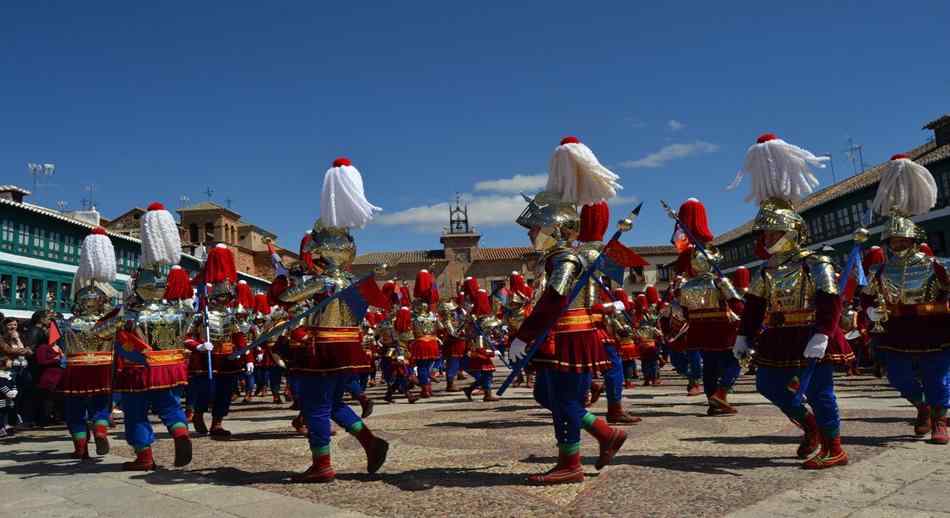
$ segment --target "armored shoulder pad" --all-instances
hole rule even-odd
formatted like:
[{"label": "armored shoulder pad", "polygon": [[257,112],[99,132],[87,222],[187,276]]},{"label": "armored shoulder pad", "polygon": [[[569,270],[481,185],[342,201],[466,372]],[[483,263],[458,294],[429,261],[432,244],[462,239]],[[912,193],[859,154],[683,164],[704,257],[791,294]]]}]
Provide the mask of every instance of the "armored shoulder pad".
[{"label": "armored shoulder pad", "polygon": [[810,276],[815,284],[815,290],[834,295],[839,293],[838,286],[836,279],[836,264],[830,257],[812,253],[805,257],[804,261],[808,268]]}]

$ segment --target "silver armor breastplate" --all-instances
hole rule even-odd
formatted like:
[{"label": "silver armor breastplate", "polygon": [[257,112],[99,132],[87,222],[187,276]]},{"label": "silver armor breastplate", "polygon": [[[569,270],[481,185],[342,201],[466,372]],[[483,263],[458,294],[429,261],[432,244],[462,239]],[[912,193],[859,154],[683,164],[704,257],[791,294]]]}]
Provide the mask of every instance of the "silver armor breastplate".
[{"label": "silver armor breastplate", "polygon": [[[310,325],[314,327],[358,327],[359,323],[347,304],[342,299],[338,298],[329,303],[319,314],[310,317]],[[332,275],[325,275],[321,277],[323,289],[320,293],[330,296],[350,286],[351,280],[348,275],[338,272]]]},{"label": "silver armor breastplate", "polygon": [[238,322],[236,316],[229,310],[208,310],[208,320],[207,324],[210,337],[212,343],[232,342],[232,334],[239,331]]},{"label": "silver armor breastplate", "polygon": [[711,309],[717,309],[721,308],[723,303],[721,292],[714,282],[715,277],[711,274],[706,273],[694,277],[685,282],[681,287],[680,302],[687,310]]},{"label": "silver armor breastplate", "polygon": [[60,327],[63,328],[63,338],[64,350],[67,355],[80,354],[86,352],[112,352],[114,340],[111,338],[102,338],[97,336],[92,332],[93,328],[102,315],[84,315],[82,316],[75,316]]},{"label": "silver armor breastplate", "polygon": [[906,259],[890,257],[876,276],[875,286],[884,296],[886,303],[891,304],[922,304],[936,301],[938,297],[938,284],[933,264],[932,259],[921,253],[917,253]]},{"label": "silver armor breastplate", "polygon": [[150,303],[140,309],[134,319],[135,325],[150,347],[155,350],[183,349],[183,339],[192,324],[194,317],[194,313],[182,307],[158,303]]},{"label": "silver armor breastplate", "polygon": [[436,334],[438,323],[437,317],[430,312],[428,313],[418,314],[413,316],[413,332],[415,337],[428,336],[433,336]]}]

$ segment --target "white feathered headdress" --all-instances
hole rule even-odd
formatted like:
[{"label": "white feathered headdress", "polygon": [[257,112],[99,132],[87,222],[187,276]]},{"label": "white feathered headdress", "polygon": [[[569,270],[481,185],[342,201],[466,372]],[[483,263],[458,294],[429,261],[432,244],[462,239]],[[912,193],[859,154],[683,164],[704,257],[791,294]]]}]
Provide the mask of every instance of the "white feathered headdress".
[{"label": "white feathered headdress", "polygon": [[545,191],[559,193],[563,202],[573,203],[579,206],[591,204],[612,199],[622,187],[619,183],[619,176],[601,164],[590,148],[580,142],[578,138],[570,136],[562,139],[560,144],[555,150],[549,164],[549,175]]},{"label": "white feathered headdress", "polygon": [[766,133],[757,138],[757,142],[748,149],[743,167],[738,172],[734,181],[727,189],[731,190],[737,187],[745,175],[751,176],[752,186],[750,194],[746,197],[746,201],[754,201],[759,204],[771,199],[781,199],[793,204],[800,202],[803,198],[812,193],[820,183],[808,166],[823,168],[830,158],[817,156],[807,150],[788,143],[771,133]]},{"label": "white feathered headdress", "polygon": [[79,263],[72,286],[73,296],[80,289],[90,285],[97,286],[108,294],[115,291],[110,284],[116,280],[116,259],[113,245],[105,230],[101,227],[95,227],[89,235],[84,238],[81,245]]},{"label": "white feathered headdress", "polygon": [[936,205],[937,197],[937,183],[928,169],[910,159],[907,155],[897,154],[890,159],[881,175],[876,195],[872,203],[872,209],[882,216],[896,215],[908,217],[926,213]]},{"label": "white feathered headdress", "polygon": [[148,206],[147,212],[142,216],[140,226],[140,236],[142,244],[141,264],[147,268],[156,264],[173,265],[179,262],[182,251],[178,226],[170,212],[160,203],[154,202]]},{"label": "white feathered headdress", "polygon": [[320,218],[325,225],[336,227],[351,228],[362,228],[373,219],[374,213],[383,210],[369,203],[365,196],[363,182],[359,171],[354,167],[349,159],[342,157],[335,160],[331,168],[326,171],[322,190]]}]

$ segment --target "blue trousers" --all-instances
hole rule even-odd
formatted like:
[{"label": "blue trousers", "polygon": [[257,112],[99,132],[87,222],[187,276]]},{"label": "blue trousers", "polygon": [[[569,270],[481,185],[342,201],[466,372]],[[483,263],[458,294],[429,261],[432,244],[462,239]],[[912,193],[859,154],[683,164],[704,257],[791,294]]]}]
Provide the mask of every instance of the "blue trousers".
[{"label": "blue trousers", "polygon": [[709,397],[713,395],[718,388],[722,388],[729,390],[735,383],[740,373],[740,366],[738,361],[734,356],[732,351],[727,350],[725,351],[702,351],[704,393]]},{"label": "blue trousers", "polygon": [[313,375],[299,376],[299,385],[301,410],[309,428],[309,443],[312,449],[323,448],[330,445],[331,419],[341,427],[350,430],[354,424],[361,421],[357,414],[342,400],[347,388],[348,380],[350,375],[336,374],[329,375]]},{"label": "blue trousers", "polygon": [[300,392],[299,387],[299,376],[295,374],[291,374],[288,370],[287,379],[288,387],[292,396],[294,401],[298,401],[299,396]]},{"label": "blue trousers", "polygon": [[587,393],[590,388],[592,377],[591,373],[582,373],[564,372],[552,369],[537,369],[534,398],[543,407],[552,412],[555,435],[558,444],[574,444],[580,442],[581,421],[587,412],[584,405]]},{"label": "blue trousers", "polygon": [[446,379],[454,381],[458,374],[461,367],[460,358],[456,358],[446,358]]},{"label": "blue trousers", "polygon": [[637,364],[636,360],[628,360],[624,361],[623,360],[624,378],[627,380],[634,380],[637,376]]},{"label": "blue trousers", "polygon": [[613,345],[609,345],[605,344],[605,350],[608,358],[611,363],[610,368],[603,373],[606,392],[606,396],[608,403],[616,403],[622,401],[622,394],[624,383],[624,376],[623,363],[618,348]]},{"label": "blue trousers", "polygon": [[384,381],[388,386],[394,383],[396,377],[395,374],[395,360],[388,358],[384,357],[381,361],[382,375]]},{"label": "blue trousers", "polygon": [[184,413],[181,408],[179,399],[171,389],[160,389],[143,392],[134,392],[124,393],[122,397],[122,404],[124,415],[126,438],[127,443],[137,451],[147,448],[154,442],[155,436],[151,425],[148,420],[149,410],[158,415],[170,433],[173,427],[187,426]]},{"label": "blue trousers", "polygon": [[438,372],[444,372],[445,368],[445,362],[444,358],[439,358],[435,360],[434,361],[431,370]]},{"label": "blue trousers", "polygon": [[362,395],[364,391],[364,387],[361,383],[361,375],[352,374],[347,376],[346,387],[345,391],[351,394],[353,398],[357,398]]},{"label": "blue trousers", "polygon": [[[915,405],[925,403],[934,407],[947,408],[950,404],[950,348],[942,351],[915,354],[890,351],[886,351],[887,373],[888,379],[893,387],[899,391],[903,397]],[[916,358],[918,368],[914,370],[914,362]]]},{"label": "blue trousers", "polygon": [[702,357],[700,351],[683,351],[685,352],[670,351],[670,360],[676,372],[692,381],[697,381],[703,378],[703,370]]},{"label": "blue trousers", "polygon": [[256,386],[256,379],[254,374],[249,374],[245,372],[239,375],[243,378],[245,383],[245,394],[253,394],[255,390]]},{"label": "blue trousers", "polygon": [[192,376],[189,381],[192,387],[194,399],[193,404],[193,410],[197,413],[206,413],[211,408],[212,418],[219,419],[228,415],[231,402],[231,397],[237,385],[238,375],[216,374],[210,381],[206,375]]},{"label": "blue trousers", "polygon": [[[805,369],[760,367],[756,371],[756,383],[758,392],[780,409],[787,416],[798,423],[806,415],[802,394],[796,393],[792,386],[793,380],[801,378]],[[831,363],[818,363],[813,370],[810,381],[803,392],[815,415],[818,425],[825,434],[831,436],[837,435],[840,425],[840,421],[834,388],[833,375],[834,369]]]},{"label": "blue trousers", "polygon": [[641,359],[641,369],[643,377],[646,380],[659,378],[659,363],[657,358],[650,359]]},{"label": "blue trousers", "polygon": [[423,386],[427,385],[431,383],[430,375],[430,371],[435,360],[417,360],[416,363],[417,373],[419,384]]},{"label": "blue trousers", "polygon": [[108,421],[111,413],[111,394],[90,395],[92,396],[68,395],[64,398],[64,415],[67,427],[71,435],[87,432],[88,422]]},{"label": "blue trousers", "polygon": [[479,371],[471,373],[475,379],[474,384],[478,387],[482,388],[487,395],[491,390],[494,372],[488,371]]},{"label": "blue trousers", "polygon": [[274,366],[264,369],[263,370],[266,377],[266,381],[270,388],[272,395],[280,395],[281,384],[283,373],[283,369],[278,366]]}]

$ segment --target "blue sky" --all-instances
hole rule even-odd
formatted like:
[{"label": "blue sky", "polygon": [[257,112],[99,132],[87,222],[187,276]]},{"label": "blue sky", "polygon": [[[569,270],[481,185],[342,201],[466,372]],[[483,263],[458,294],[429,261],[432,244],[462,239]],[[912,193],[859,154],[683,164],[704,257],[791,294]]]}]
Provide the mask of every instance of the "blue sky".
[{"label": "blue sky", "polygon": [[[473,216],[487,246],[526,245],[526,236],[513,222],[515,188],[537,186],[554,146],[563,135],[576,134],[623,179],[623,203],[613,205],[618,218],[636,197],[646,202],[638,229],[628,239],[632,244],[666,243],[672,227],[657,204],[661,197],[675,204],[698,195],[708,206],[714,232],[725,231],[751,217],[755,208],[741,201],[745,192],[724,192],[755,136],[768,130],[817,153],[832,152],[838,179],[852,172],[844,153],[849,136],[864,146],[864,161],[871,165],[927,140],[922,124],[950,110],[950,30],[950,2],[890,2],[797,2],[794,6],[755,2],[680,2],[646,7],[635,3],[542,2],[403,2],[388,8],[314,2],[196,2],[138,6],[133,2],[25,2],[0,8],[0,183],[30,184],[26,162],[55,162],[58,173],[39,194],[41,203],[79,208],[86,184],[96,184],[95,200],[106,217],[158,200],[175,207],[182,195],[201,202],[209,185],[220,205],[228,198],[245,219],[280,234],[281,243],[292,248],[318,215],[321,177],[334,156],[348,155],[362,172],[370,200],[386,209],[382,219],[356,234],[361,251],[437,247],[446,204],[459,191],[472,200]],[[828,170],[819,175],[824,185],[832,181]]]}]

